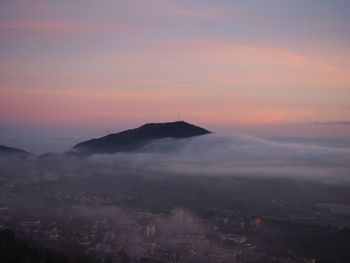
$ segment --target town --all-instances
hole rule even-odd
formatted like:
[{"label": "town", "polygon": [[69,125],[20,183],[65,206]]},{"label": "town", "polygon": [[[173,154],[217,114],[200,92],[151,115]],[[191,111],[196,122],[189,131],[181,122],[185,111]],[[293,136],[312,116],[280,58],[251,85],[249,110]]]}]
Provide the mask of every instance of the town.
[{"label": "town", "polygon": [[[321,237],[349,234],[348,225],[339,226],[340,222],[349,223],[350,210],[340,209],[340,214],[335,205],[319,203],[300,205],[296,206],[291,202],[268,200],[271,205],[280,207],[280,213],[269,213],[269,207],[262,200],[259,214],[251,206],[234,209],[228,206],[223,208],[212,206],[209,199],[204,207],[202,202],[194,202],[193,207],[181,208],[181,202],[176,205],[161,199],[156,203],[147,200],[147,192],[151,191],[152,197],[155,190],[145,189],[118,191],[118,184],[114,183],[115,192],[105,191],[101,193],[97,182],[109,181],[113,178],[87,174],[73,178],[52,176],[54,175],[27,177],[21,176],[15,177],[2,173],[0,179],[1,183],[0,216],[1,231],[11,230],[19,240],[23,240],[40,247],[67,254],[77,254],[85,256],[92,262],[251,262],[311,263],[321,262],[319,254],[301,251],[295,240],[316,231],[322,233]],[[119,176],[118,181],[124,189],[136,180],[150,180],[129,175],[127,177]],[[82,192],[74,186],[84,184],[89,181],[95,186],[94,190],[90,188],[91,192]],[[192,201],[196,199],[195,194],[191,193]],[[250,200],[237,200],[242,203]],[[349,242],[348,238],[343,242]]]}]

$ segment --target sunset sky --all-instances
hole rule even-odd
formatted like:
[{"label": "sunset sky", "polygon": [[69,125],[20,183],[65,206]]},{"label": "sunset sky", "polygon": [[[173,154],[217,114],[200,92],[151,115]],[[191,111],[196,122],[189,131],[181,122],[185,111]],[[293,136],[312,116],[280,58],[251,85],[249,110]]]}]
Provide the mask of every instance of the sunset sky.
[{"label": "sunset sky", "polygon": [[[350,116],[350,1],[346,0],[236,0],[100,0],[2,0],[0,6],[0,130],[10,132],[17,130],[63,130],[67,132],[93,130],[99,133],[108,129],[117,130],[148,122],[173,121],[179,118],[213,129],[221,129],[252,126],[256,127],[324,122],[349,122]],[[349,130],[349,124],[338,125],[340,130]]]}]

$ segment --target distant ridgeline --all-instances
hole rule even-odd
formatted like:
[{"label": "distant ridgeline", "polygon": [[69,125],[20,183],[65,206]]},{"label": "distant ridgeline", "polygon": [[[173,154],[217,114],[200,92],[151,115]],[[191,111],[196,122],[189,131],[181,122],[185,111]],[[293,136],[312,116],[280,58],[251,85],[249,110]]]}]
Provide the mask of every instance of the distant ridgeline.
[{"label": "distant ridgeline", "polygon": [[16,148],[9,147],[1,145],[0,146],[0,156],[3,157],[27,157],[32,155],[32,154],[23,150]]},{"label": "distant ridgeline", "polygon": [[103,137],[82,142],[74,146],[72,153],[90,154],[99,153],[110,153],[134,151],[139,149],[151,140],[166,138],[185,138],[203,135],[211,133],[210,131],[183,121],[175,121],[177,122],[159,123],[152,123],[146,124],[138,128],[132,129],[109,135]]}]

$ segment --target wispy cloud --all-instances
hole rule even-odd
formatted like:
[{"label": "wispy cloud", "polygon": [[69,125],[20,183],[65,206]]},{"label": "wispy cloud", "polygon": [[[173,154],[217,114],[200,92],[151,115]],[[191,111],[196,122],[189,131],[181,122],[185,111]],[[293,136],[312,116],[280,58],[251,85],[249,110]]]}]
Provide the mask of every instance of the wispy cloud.
[{"label": "wispy cloud", "polygon": [[[154,15],[183,19],[190,18],[188,19],[209,20],[234,20],[238,19],[238,11],[237,7],[233,5],[227,6],[224,8],[219,8],[217,4],[215,5],[210,5],[203,3],[199,5],[194,5],[189,1],[185,2],[166,0],[148,0],[142,4],[153,6],[153,10],[151,13]],[[136,1],[139,6],[140,2]]]},{"label": "wispy cloud", "polygon": [[313,124],[320,125],[350,125],[350,121],[318,121]]},{"label": "wispy cloud", "polygon": [[207,75],[212,81],[226,85],[243,86],[293,86],[339,88],[349,88],[350,82],[350,72],[345,69],[324,62],[319,58],[310,57],[287,50],[266,45],[261,44],[257,42],[248,42],[224,40],[207,40],[193,39],[195,40],[155,43],[152,49],[154,57],[169,56],[165,54],[178,54],[179,57],[190,60],[192,64],[196,64],[196,67],[202,67],[209,71]]},{"label": "wispy cloud", "polygon": [[0,23],[0,33],[1,31],[5,32],[22,33],[26,32],[52,34],[78,34],[97,33],[102,32],[107,30],[110,31],[116,30],[121,31],[130,27],[124,23],[93,23],[85,22],[87,23],[77,22],[55,21],[46,21],[48,22],[34,23]]}]

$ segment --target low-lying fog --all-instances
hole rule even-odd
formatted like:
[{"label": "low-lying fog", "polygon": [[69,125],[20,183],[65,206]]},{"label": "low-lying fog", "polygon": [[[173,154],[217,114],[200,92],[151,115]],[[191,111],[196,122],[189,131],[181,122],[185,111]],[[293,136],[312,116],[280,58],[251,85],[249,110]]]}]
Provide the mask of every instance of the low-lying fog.
[{"label": "low-lying fog", "polygon": [[153,172],[157,174],[168,174],[220,176],[280,177],[286,177],[298,179],[317,180],[324,182],[350,182],[350,148],[339,148],[315,146],[306,144],[297,144],[273,142],[237,133],[228,134],[213,134],[183,139],[165,139],[153,141],[136,153],[96,154],[83,159],[77,158],[69,158],[62,155],[55,158],[11,161],[5,160],[1,161],[1,170],[8,172],[25,173],[38,173],[41,169],[48,173],[56,173],[68,175],[81,174],[81,170],[88,171],[97,170],[112,173],[123,170],[135,173]]}]

